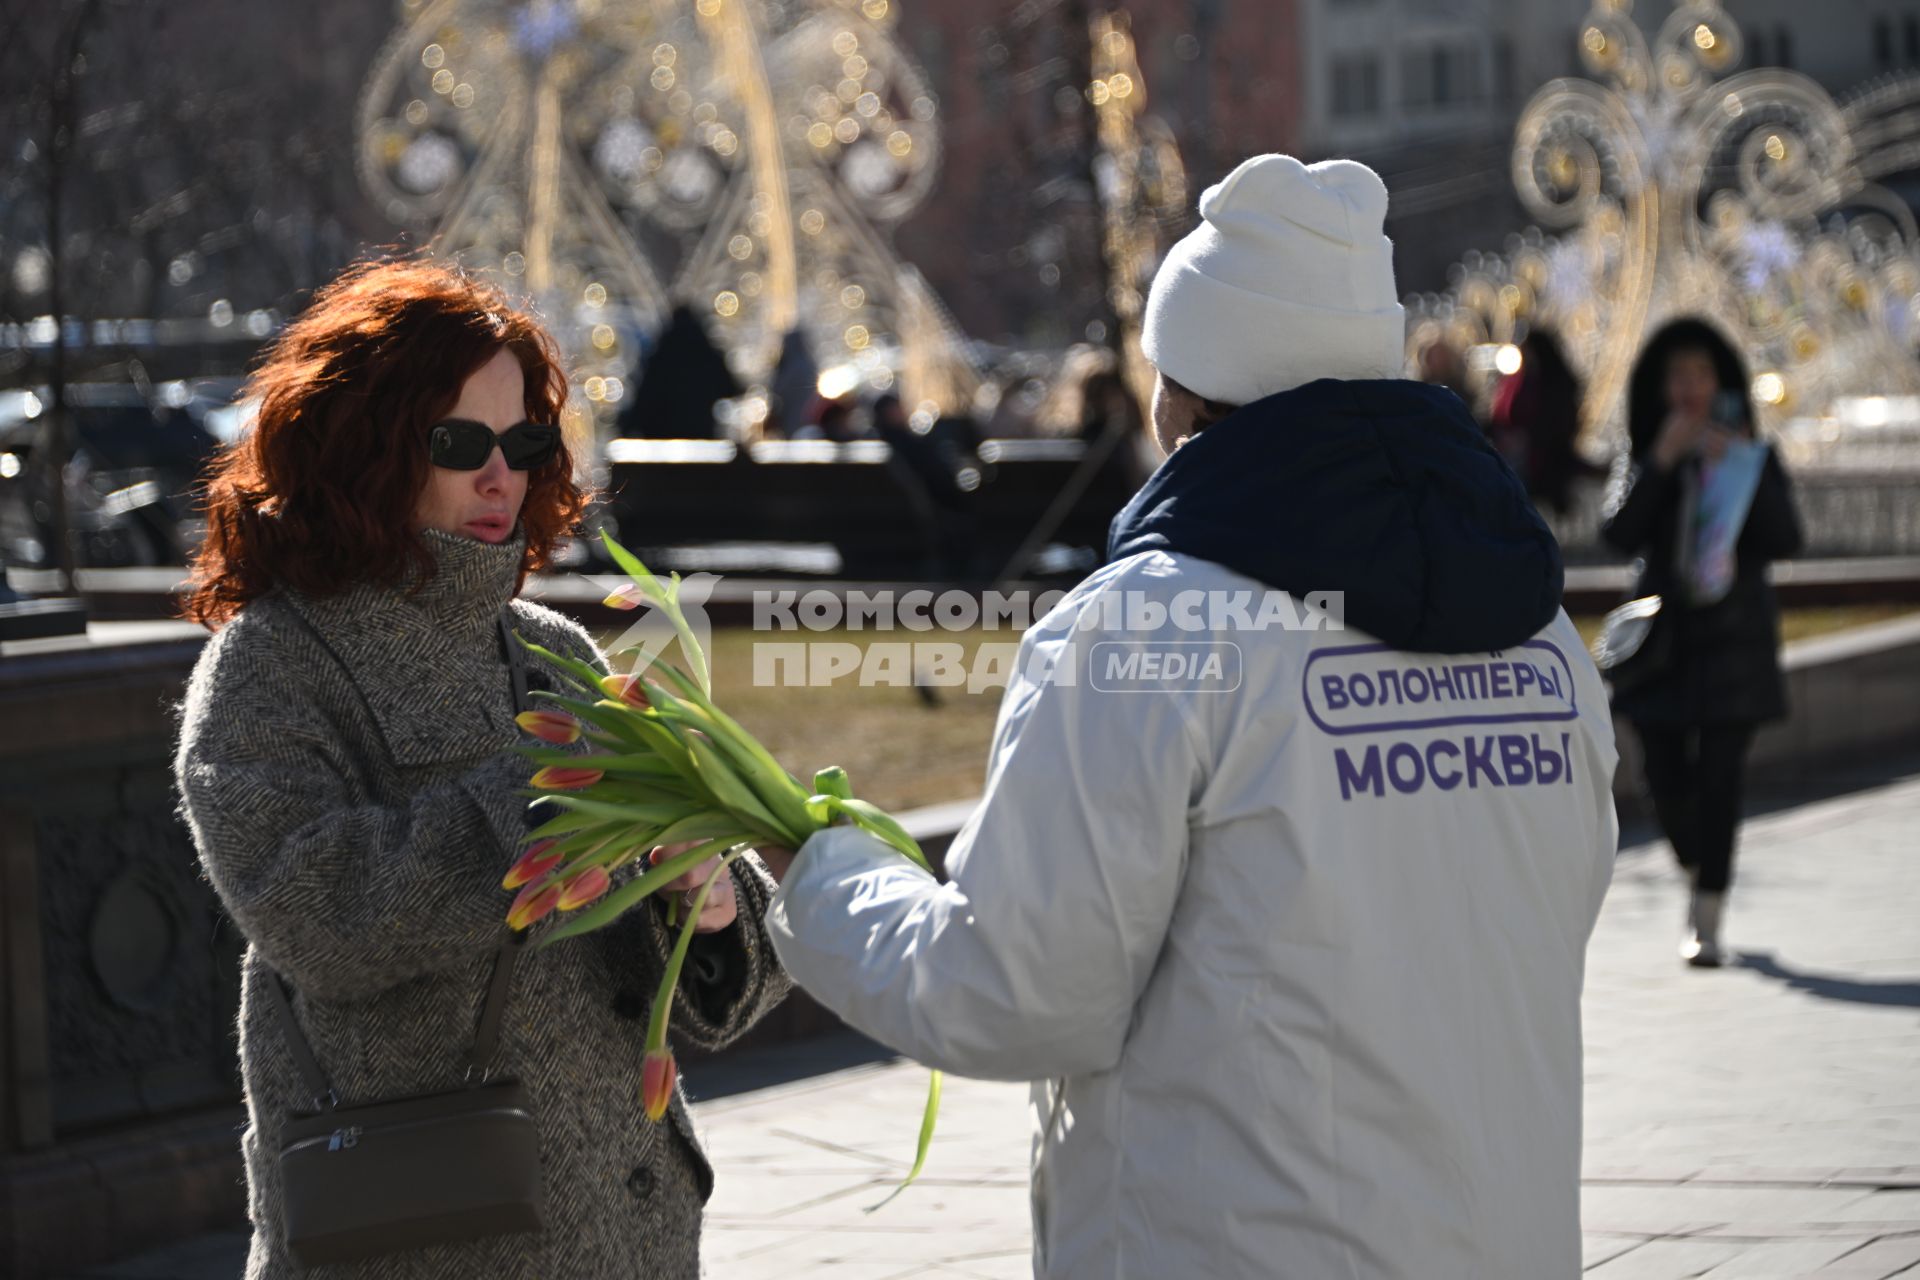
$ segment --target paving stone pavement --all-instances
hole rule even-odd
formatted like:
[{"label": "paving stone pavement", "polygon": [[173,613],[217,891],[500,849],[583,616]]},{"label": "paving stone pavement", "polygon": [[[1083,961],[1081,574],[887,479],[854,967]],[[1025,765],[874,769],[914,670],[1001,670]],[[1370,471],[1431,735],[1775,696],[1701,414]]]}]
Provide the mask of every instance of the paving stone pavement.
[{"label": "paving stone pavement", "polygon": [[[1589,954],[1584,1269],[1587,1280],[1655,1280],[1814,1277],[1824,1280],[1920,1279],[1920,770],[1750,819],[1726,930],[1739,962],[1719,973],[1686,971],[1675,958],[1683,894],[1664,845],[1644,837],[1625,848]],[[869,1213],[909,1165],[927,1076],[914,1064],[885,1060],[696,1104],[719,1178],[706,1226],[705,1271],[719,1280],[1013,1280],[1031,1275],[1026,1195],[1029,1125],[1025,1086],[950,1080],[926,1177],[896,1201]],[[230,1280],[245,1249],[241,1237],[209,1237],[166,1255],[89,1272],[87,1280]]]},{"label": "paving stone pavement", "polygon": [[[1625,848],[1588,957],[1585,1264],[1589,1280],[1662,1280],[1816,1276],[1824,1280],[1920,1279],[1920,774],[1756,817],[1747,824],[1726,933],[1739,962],[1718,973],[1685,970],[1676,957],[1684,894],[1665,845],[1647,835]],[[834,1276],[854,1280],[1010,1280],[1031,1275],[1025,1189],[1029,1126],[1025,1086],[949,1081],[938,1134],[923,1183],[876,1213],[866,1214],[910,1160],[925,1074],[915,1065],[894,1062],[698,1106],[721,1179],[706,1225],[708,1273],[731,1280]]]}]

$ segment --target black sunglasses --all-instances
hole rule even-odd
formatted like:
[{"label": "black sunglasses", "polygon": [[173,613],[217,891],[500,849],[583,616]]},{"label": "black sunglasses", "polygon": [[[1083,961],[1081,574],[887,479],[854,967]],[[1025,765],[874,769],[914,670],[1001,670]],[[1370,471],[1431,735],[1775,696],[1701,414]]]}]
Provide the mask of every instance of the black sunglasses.
[{"label": "black sunglasses", "polygon": [[560,430],[554,426],[524,421],[498,434],[484,424],[469,420],[449,419],[433,425],[429,438],[430,458],[434,465],[454,470],[471,471],[480,469],[486,465],[497,442],[510,470],[525,471],[539,468],[553,459],[560,445]]}]

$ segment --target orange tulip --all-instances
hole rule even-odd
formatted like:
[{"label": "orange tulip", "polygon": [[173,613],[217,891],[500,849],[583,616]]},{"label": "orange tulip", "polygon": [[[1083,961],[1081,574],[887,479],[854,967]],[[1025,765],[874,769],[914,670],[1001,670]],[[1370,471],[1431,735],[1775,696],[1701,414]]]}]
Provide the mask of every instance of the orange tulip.
[{"label": "orange tulip", "polygon": [[642,679],[636,675],[613,674],[601,678],[600,684],[603,692],[610,698],[624,702],[629,705],[644,708],[650,705]]},{"label": "orange tulip", "polygon": [[560,911],[571,911],[590,903],[605,894],[611,886],[610,875],[604,866],[593,866],[571,877],[563,883],[557,906]]},{"label": "orange tulip", "polygon": [[502,881],[502,889],[513,890],[541,879],[564,859],[564,854],[552,851],[559,839],[544,840],[530,846],[512,866]]},{"label": "orange tulip", "polygon": [[576,767],[548,766],[536,771],[531,780],[531,785],[536,788],[548,790],[578,790],[598,782],[604,775],[604,770]]},{"label": "orange tulip", "polygon": [[646,598],[635,586],[628,584],[617,588],[603,600],[603,606],[620,610],[627,611],[638,608]]},{"label": "orange tulip", "polygon": [[642,1100],[645,1113],[651,1121],[658,1121],[664,1117],[673,1095],[677,1069],[674,1057],[670,1049],[648,1050],[643,1060],[642,1083]]},{"label": "orange tulip", "polygon": [[577,719],[563,712],[551,710],[530,710],[521,713],[515,717],[516,724],[525,732],[543,741],[558,745],[566,745],[577,741],[581,735],[581,727]]},{"label": "orange tulip", "polygon": [[507,919],[508,926],[515,931],[523,931],[556,908],[562,893],[562,886],[558,883],[532,883],[523,889],[510,910]]}]

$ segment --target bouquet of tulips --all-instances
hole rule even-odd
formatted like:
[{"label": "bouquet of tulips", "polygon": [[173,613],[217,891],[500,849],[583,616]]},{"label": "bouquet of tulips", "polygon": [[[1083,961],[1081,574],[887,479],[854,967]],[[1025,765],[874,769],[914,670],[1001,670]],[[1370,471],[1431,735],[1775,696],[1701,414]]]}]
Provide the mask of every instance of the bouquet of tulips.
[{"label": "bouquet of tulips", "polygon": [[[557,812],[527,836],[529,845],[507,874],[502,887],[518,891],[506,918],[519,931],[556,911],[569,914],[538,941],[542,947],[603,927],[685,873],[718,856],[723,869],[758,842],[797,850],[812,834],[841,819],[862,827],[925,869],[928,861],[913,838],[889,814],[853,796],[845,770],[825,767],[806,788],[784,770],[755,738],[713,703],[709,663],[678,602],[678,574],[663,583],[613,538],[602,533],[605,545],[631,582],[608,598],[607,604],[628,610],[650,602],[670,620],[691,672],[660,662],[631,674],[602,675],[594,668],[521,639],[529,650],[554,666],[575,689],[573,693],[535,692],[550,705],[518,716],[521,729],[550,746],[521,749],[538,768],[531,780],[532,803]],[[665,1032],[684,961],[712,880],[701,886],[682,923],[676,920],[678,899],[671,900],[669,920],[679,931],[652,1008],[642,1075],[642,1104],[650,1120],[665,1116],[677,1073]],[[918,1177],[927,1157],[940,1096],[940,1074],[934,1072],[914,1163],[901,1189]],[[611,873],[657,847],[698,842],[615,886]],[[584,738],[597,750],[584,754],[558,750]]]}]

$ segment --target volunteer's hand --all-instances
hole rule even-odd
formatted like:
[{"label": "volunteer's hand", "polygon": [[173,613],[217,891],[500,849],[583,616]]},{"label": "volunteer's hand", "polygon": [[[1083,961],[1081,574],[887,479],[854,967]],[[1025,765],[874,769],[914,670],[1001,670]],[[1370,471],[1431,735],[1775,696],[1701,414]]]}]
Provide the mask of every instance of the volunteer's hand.
[{"label": "volunteer's hand", "polygon": [[[718,873],[720,878],[709,893],[695,928],[697,933],[714,933],[730,927],[736,921],[738,912],[735,886],[731,874],[721,870],[718,854],[662,887],[660,894],[680,896],[682,912],[690,908],[701,887]],[[651,863],[657,865],[692,849],[701,841],[655,847],[649,856]]]}]

